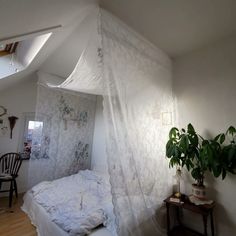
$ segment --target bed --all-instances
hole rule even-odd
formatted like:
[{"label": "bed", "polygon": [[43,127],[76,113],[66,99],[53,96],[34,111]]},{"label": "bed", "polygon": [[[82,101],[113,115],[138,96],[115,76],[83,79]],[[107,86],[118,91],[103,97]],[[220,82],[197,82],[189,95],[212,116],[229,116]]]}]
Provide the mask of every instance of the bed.
[{"label": "bed", "polygon": [[56,180],[50,182],[46,181],[39,184],[34,187],[25,194],[22,209],[29,217],[32,223],[35,227],[39,236],[68,236],[81,235],[102,236],[111,236],[116,235],[115,228],[115,223],[111,198],[109,183],[100,173],[92,171],[86,170],[84,171],[80,171],[78,174]]}]

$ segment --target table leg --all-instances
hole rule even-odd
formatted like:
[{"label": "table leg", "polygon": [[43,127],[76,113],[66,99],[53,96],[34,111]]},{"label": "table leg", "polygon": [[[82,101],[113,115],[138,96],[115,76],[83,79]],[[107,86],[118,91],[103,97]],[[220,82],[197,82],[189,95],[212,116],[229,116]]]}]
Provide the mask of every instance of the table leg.
[{"label": "table leg", "polygon": [[203,215],[204,231],[204,236],[207,236],[207,215]]},{"label": "table leg", "polygon": [[171,234],[170,233],[170,218],[169,205],[170,204],[166,203],[167,215],[167,235]]},{"label": "table leg", "polygon": [[182,225],[180,218],[180,208],[178,206],[176,210],[177,216],[177,220],[179,225]]},{"label": "table leg", "polygon": [[212,210],[210,214],[211,222],[211,230],[212,236],[214,236],[214,221],[213,216],[213,212]]}]

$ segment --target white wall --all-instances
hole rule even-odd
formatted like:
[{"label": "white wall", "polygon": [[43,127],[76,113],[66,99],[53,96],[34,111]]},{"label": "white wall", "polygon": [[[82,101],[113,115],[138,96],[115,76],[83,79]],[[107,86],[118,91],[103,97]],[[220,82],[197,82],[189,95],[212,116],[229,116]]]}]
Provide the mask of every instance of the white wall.
[{"label": "white wall", "polygon": [[[3,118],[7,120],[7,117],[13,115],[19,118],[16,123],[15,127],[13,131],[13,137],[11,140],[9,132],[5,135],[0,135],[0,155],[9,152],[15,152],[19,151],[18,148],[21,141],[21,136],[24,125],[23,113],[28,112],[34,112],[36,104],[36,92],[37,92],[35,75],[31,75],[27,80],[8,89],[0,93],[0,105],[4,106],[8,110],[8,114]],[[28,166],[28,160],[24,160],[19,173],[19,176],[17,180],[19,192],[23,192],[27,190]]]},{"label": "white wall", "polygon": [[[180,127],[186,126],[190,122],[194,125],[199,133],[208,137],[224,131],[231,125],[236,126],[236,107],[235,105],[236,99],[236,36],[227,40],[219,42],[203,50],[178,58],[174,63],[174,88],[178,101]],[[209,197],[216,200],[217,204],[215,217],[216,223],[217,235],[224,236],[231,236],[236,234],[236,220],[235,216],[236,210],[235,198],[236,194],[236,176],[229,175],[224,181],[210,177],[207,179],[209,190]],[[192,179],[188,176],[185,180],[185,192],[190,193]],[[201,222],[199,222],[198,227],[200,226]]]},{"label": "white wall", "polygon": [[95,119],[95,124],[93,142],[92,153],[91,168],[99,171],[106,172],[107,172],[107,162],[106,149],[105,130],[103,114],[103,103],[102,105],[103,100],[102,96],[97,96],[97,101]]}]

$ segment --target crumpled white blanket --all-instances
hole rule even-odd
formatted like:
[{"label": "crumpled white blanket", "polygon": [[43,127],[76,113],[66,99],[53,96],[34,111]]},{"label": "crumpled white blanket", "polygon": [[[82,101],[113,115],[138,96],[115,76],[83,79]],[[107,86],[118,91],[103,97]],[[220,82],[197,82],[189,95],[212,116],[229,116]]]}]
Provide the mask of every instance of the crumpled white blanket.
[{"label": "crumpled white blanket", "polygon": [[34,187],[30,190],[38,204],[44,207],[49,214],[53,222],[57,224],[71,236],[80,235],[85,235],[91,232],[91,230],[101,224],[104,224],[109,229],[114,230],[113,219],[113,209],[110,190],[110,186],[108,180],[94,171],[84,170],[86,171],[81,171],[77,174],[52,181],[48,181],[42,182]]}]

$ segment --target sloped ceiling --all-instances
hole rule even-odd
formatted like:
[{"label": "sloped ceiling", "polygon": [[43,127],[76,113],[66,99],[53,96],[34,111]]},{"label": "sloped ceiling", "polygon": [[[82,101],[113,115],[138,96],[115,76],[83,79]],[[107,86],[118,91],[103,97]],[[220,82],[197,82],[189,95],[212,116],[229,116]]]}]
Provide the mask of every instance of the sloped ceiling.
[{"label": "sloped ceiling", "polygon": [[103,7],[117,16],[137,31],[166,52],[172,57],[176,57],[201,48],[217,40],[220,40],[236,33],[236,0],[127,0],[101,0],[101,6]]},{"label": "sloped ceiling", "polygon": [[[54,26],[61,25],[62,27],[53,34],[48,41],[40,51],[31,64],[26,70],[0,80],[0,91],[25,78],[26,78],[40,67],[43,62],[64,42],[84,19],[87,13],[87,9],[97,2],[96,0],[24,0],[0,0],[0,40],[6,38],[11,37]],[[76,51],[78,58],[80,52]],[[66,56],[64,60],[69,61]],[[64,61],[61,57],[61,64]]]}]

